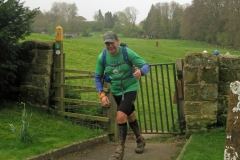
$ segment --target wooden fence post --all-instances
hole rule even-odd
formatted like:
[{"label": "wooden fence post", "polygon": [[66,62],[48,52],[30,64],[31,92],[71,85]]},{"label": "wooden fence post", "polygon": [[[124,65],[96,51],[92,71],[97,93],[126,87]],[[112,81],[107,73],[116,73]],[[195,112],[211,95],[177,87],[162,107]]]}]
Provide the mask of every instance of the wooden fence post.
[{"label": "wooden fence post", "polygon": [[[57,26],[55,30],[55,38],[56,42],[55,43],[54,64],[54,68],[65,69],[64,64],[63,46],[63,28],[61,26]],[[55,72],[55,83],[61,84],[65,84],[64,73],[65,72]],[[63,87],[58,87],[56,88],[55,89],[55,97],[59,97],[64,98],[64,96],[65,98],[64,91]],[[64,102],[60,101],[56,101],[55,104],[60,111],[64,111]]]},{"label": "wooden fence post", "polygon": [[[107,116],[110,120],[108,127],[108,131],[109,139],[112,141],[117,141],[118,139],[118,128],[116,119],[117,113],[117,104],[116,104],[113,96],[110,91],[106,93],[108,98],[109,98],[110,102],[110,107],[106,108],[107,110]],[[107,87],[105,88],[110,88],[110,84],[108,83],[104,83],[104,88]]]},{"label": "wooden fence post", "polygon": [[184,102],[184,95],[183,90],[184,92],[183,74],[183,68],[184,64],[183,59],[180,58],[176,60],[177,78],[178,76],[177,85],[177,93],[175,95],[179,97],[176,97],[178,102],[175,103],[178,103],[179,109],[178,107],[180,114],[179,116],[180,120],[180,128],[181,132],[184,132],[185,128],[185,119]]},{"label": "wooden fence post", "polygon": [[239,128],[240,120],[240,82],[237,81],[230,84],[230,88],[229,99],[227,117],[227,121],[226,134],[225,143],[224,156],[224,160],[234,160],[239,159],[238,156],[240,156],[240,137],[239,139],[240,131],[240,126]]}]

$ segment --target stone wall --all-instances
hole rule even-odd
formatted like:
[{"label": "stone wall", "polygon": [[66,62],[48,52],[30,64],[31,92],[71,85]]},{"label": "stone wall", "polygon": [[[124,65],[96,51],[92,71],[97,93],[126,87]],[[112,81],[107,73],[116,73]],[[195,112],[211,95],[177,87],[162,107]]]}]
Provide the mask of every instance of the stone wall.
[{"label": "stone wall", "polygon": [[240,57],[233,55],[220,55],[216,56],[212,54],[208,53],[187,53],[185,56],[184,69],[183,67],[184,90],[185,111],[186,127],[186,133],[190,134],[196,130],[206,129],[219,124],[224,124],[226,119],[228,102],[229,90],[229,84],[234,81],[240,78]]},{"label": "stone wall", "polygon": [[32,59],[27,70],[21,77],[20,89],[20,93],[21,101],[32,104],[37,106],[46,107],[49,105],[50,96],[51,78],[52,73],[53,57],[54,42],[45,42],[31,41],[27,41],[22,44],[25,46],[27,46],[27,50],[23,51],[27,54],[32,57]]}]

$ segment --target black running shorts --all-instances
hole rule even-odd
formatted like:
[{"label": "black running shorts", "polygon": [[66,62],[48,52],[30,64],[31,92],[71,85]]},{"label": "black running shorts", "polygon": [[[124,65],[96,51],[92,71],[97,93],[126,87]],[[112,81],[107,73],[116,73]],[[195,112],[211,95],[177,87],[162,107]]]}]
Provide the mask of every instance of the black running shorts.
[{"label": "black running shorts", "polygon": [[133,91],[125,93],[124,94],[124,100],[122,100],[122,95],[118,96],[114,96],[115,101],[118,107],[118,109],[116,110],[124,112],[127,116],[131,115],[134,110],[135,112],[135,108],[134,103],[136,99],[137,93],[137,91]]}]

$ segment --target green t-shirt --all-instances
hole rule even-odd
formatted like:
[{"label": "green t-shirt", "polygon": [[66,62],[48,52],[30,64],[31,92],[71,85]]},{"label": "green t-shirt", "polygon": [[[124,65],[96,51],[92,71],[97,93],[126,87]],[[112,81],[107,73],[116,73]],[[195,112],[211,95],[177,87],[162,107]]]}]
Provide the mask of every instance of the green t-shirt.
[{"label": "green t-shirt", "polygon": [[[97,62],[95,73],[99,75],[103,75],[105,69],[105,71],[112,80],[111,81],[111,91],[113,95],[121,95],[123,90],[124,93],[131,91],[137,91],[138,89],[138,79],[137,79],[132,76],[131,77],[132,78],[125,78],[131,76],[130,75],[133,71],[133,67],[132,67],[126,63],[123,62],[125,62],[123,57],[122,48],[121,46],[117,47],[119,48],[118,52],[115,56],[111,56],[107,50],[106,57],[106,63],[109,64],[123,63],[123,64],[116,66],[109,66],[109,65],[105,67],[103,61],[103,51],[99,56]],[[141,68],[146,62],[133,51],[131,49],[127,48],[128,60],[135,66],[139,68]],[[122,80],[119,79],[124,79]]]}]

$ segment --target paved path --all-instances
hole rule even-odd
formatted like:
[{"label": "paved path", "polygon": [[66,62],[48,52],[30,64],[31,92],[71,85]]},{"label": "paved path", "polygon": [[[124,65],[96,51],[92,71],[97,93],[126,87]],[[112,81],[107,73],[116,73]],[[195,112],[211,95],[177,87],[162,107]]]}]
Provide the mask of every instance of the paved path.
[{"label": "paved path", "polygon": [[[125,146],[125,150],[124,159],[122,160],[175,160],[180,153],[180,145],[184,143],[180,142],[167,142],[163,143],[153,142],[152,143],[148,142],[145,147],[144,152],[145,153],[140,154],[136,154],[134,151],[136,146],[135,142],[131,140],[127,140]],[[58,159],[59,160],[108,160],[108,159],[114,152],[116,148],[117,143],[111,142],[91,148],[89,148],[80,152],[76,152],[72,154],[67,155]]]}]

